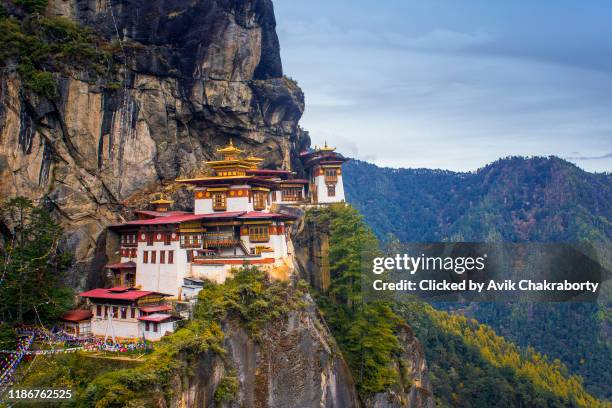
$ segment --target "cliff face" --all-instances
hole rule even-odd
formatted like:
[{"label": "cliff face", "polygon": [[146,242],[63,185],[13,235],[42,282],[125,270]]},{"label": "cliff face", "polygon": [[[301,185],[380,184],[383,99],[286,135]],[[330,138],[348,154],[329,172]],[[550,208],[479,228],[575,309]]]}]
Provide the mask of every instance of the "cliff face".
[{"label": "cliff face", "polygon": [[[51,101],[26,90],[15,68],[7,67],[0,78],[0,196],[23,195],[44,203],[54,210],[66,230],[66,247],[75,254],[75,266],[70,276],[70,284],[79,289],[99,283],[99,266],[105,262],[103,230],[107,224],[118,221],[163,184],[171,183],[177,177],[197,173],[203,160],[213,158],[216,147],[233,137],[236,144],[266,159],[263,165],[299,168],[294,155],[310,143],[308,137],[297,125],[304,108],[303,95],[296,83],[283,77],[272,5],[269,0],[226,1],[220,0],[181,1],[144,0],[128,1],[50,0],[47,15],[60,15],[91,27],[109,41],[118,42],[117,62],[120,82],[111,88],[84,81],[80,72],[57,74],[58,97]],[[170,189],[169,193],[184,206],[189,206],[188,194]]]},{"label": "cliff face", "polygon": [[[234,321],[227,321],[224,325],[226,356],[222,358],[211,352],[208,357],[200,359],[191,376],[175,379],[175,397],[171,402],[172,407],[210,407],[215,406],[238,407],[302,408],[306,407],[347,408],[360,406],[350,372],[335,345],[332,336],[319,319],[316,308],[311,300],[307,300],[308,305],[305,309],[291,312],[285,317],[267,325],[256,341],[248,335],[247,331]],[[237,393],[222,405],[215,401],[215,392],[223,378],[228,376],[235,377],[238,381]]]}]

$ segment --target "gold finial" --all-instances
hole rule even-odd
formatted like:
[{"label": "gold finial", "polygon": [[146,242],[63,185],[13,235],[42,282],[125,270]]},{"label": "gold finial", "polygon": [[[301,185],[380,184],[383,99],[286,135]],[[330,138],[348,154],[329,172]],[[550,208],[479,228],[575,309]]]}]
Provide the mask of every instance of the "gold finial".
[{"label": "gold finial", "polygon": [[233,142],[233,138],[230,138],[229,144],[226,147],[217,149],[217,152],[222,154],[224,157],[229,158],[234,158],[238,157],[239,153],[240,154],[244,152],[238,148],[234,146]]},{"label": "gold finial", "polygon": [[158,193],[158,199],[154,200],[149,203],[154,204],[171,204],[174,202],[173,200],[165,199],[163,195],[163,193]]},{"label": "gold finial", "polygon": [[327,141],[325,141],[324,146],[324,147],[319,150],[324,151],[330,151],[330,152],[335,150],[337,148],[328,146]]}]

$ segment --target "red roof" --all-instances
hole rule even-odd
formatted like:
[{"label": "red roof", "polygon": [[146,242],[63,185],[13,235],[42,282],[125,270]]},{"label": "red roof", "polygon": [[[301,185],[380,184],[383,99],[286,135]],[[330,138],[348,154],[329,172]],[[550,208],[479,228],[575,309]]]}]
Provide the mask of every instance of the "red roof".
[{"label": "red roof", "polygon": [[173,224],[178,224],[183,222],[192,221],[203,219],[234,218],[245,213],[244,211],[236,211],[234,212],[224,212],[204,214],[184,214],[165,217],[159,217],[151,219],[130,221],[122,225],[150,225]]},{"label": "red roof", "polygon": [[136,268],[136,263],[132,261],[127,261],[129,262],[110,264],[105,266],[105,268],[114,269],[125,269]]},{"label": "red roof", "polygon": [[116,286],[108,289],[111,292],[116,293],[125,292],[129,290],[131,288],[124,286]]},{"label": "red roof", "polygon": [[250,211],[236,218],[241,219],[265,219],[280,218],[284,219],[289,218],[295,218],[295,217],[287,215],[275,213],[258,211]]},{"label": "red roof", "polygon": [[157,322],[161,322],[172,318],[173,316],[169,314],[159,313],[155,313],[150,315],[138,317],[139,322],[140,321]]},{"label": "red roof", "polygon": [[153,217],[166,217],[185,214],[189,214],[187,212],[183,211],[162,211],[142,210],[135,210],[134,213],[148,216]]},{"label": "red roof", "polygon": [[77,322],[90,319],[93,315],[90,310],[79,309],[75,309],[67,312],[60,316],[60,320],[73,322]]},{"label": "red roof", "polygon": [[89,298],[103,299],[114,300],[124,300],[133,301],[145,296],[153,294],[164,296],[171,296],[163,293],[148,291],[125,288],[121,288],[117,287],[108,289],[104,288],[99,288],[83,292],[79,294],[79,296]]},{"label": "red roof", "polygon": [[150,306],[140,307],[140,311],[147,313],[151,313],[170,310],[173,308],[169,305],[158,305],[156,306]]}]

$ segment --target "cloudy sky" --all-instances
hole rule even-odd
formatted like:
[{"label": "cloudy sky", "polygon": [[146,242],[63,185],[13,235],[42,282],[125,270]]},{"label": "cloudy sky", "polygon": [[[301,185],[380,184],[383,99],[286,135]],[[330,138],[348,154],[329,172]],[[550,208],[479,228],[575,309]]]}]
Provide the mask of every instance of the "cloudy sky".
[{"label": "cloudy sky", "polygon": [[567,159],[590,171],[612,171],[612,8],[608,1],[550,1],[362,0],[274,0],[284,73],[297,80],[306,94],[306,110],[300,124],[310,132],[314,144],[321,144],[326,140],[347,155],[391,167],[422,167],[472,171],[498,158],[510,155],[556,155]]}]

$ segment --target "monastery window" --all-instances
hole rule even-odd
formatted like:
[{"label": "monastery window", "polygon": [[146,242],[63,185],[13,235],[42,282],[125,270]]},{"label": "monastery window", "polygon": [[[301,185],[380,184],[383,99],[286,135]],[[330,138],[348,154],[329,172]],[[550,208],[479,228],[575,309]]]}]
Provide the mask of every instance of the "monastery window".
[{"label": "monastery window", "polygon": [[325,169],[325,180],[328,181],[333,181],[331,182],[337,181],[337,173],[336,169]]},{"label": "monastery window", "polygon": [[135,249],[131,249],[130,254],[130,258],[136,258],[136,249],[134,248]]},{"label": "monastery window", "polygon": [[181,236],[181,246],[185,248],[201,247],[201,236],[198,234],[184,234],[182,235]]},{"label": "monastery window", "polygon": [[151,263],[154,264],[156,263],[156,251],[151,251]]},{"label": "monastery window", "polygon": [[255,192],[253,196],[254,200],[254,201],[253,205],[255,210],[261,210],[265,209],[266,205],[266,194],[263,192]]},{"label": "monastery window", "polygon": [[158,332],[158,324],[159,323],[155,322],[153,324],[153,332]]},{"label": "monastery window", "polygon": [[152,246],[154,242],[154,234],[152,233],[148,233],[146,237],[147,243],[148,246]]},{"label": "monastery window", "polygon": [[133,320],[134,319],[136,314],[135,311],[136,313],[136,308],[132,307],[131,310],[130,316]]},{"label": "monastery window", "polygon": [[327,193],[328,197],[335,197],[336,193],[336,188],[335,184],[328,184],[327,187]]},{"label": "monastery window", "polygon": [[96,316],[102,316],[102,306],[100,305],[96,305]]},{"label": "monastery window", "polygon": [[104,316],[105,318],[108,317],[109,313],[109,306],[104,306]]},{"label": "monastery window", "polygon": [[284,189],[281,191],[282,197],[282,201],[300,201],[302,198],[302,188],[286,188],[288,189]]},{"label": "monastery window", "polygon": [[212,196],[213,202],[213,210],[218,211],[222,211],[226,210],[226,198],[225,193],[219,192],[221,193],[213,193],[213,198]]},{"label": "monastery window", "polygon": [[249,238],[251,242],[269,242],[269,230],[267,225],[262,225],[260,226],[249,226]]},{"label": "monastery window", "polygon": [[164,237],[164,244],[167,245],[171,245],[171,242],[172,238],[171,233],[166,233]]},{"label": "monastery window", "polygon": [[123,307],[121,309],[121,319],[127,319],[127,308]]},{"label": "monastery window", "polygon": [[145,331],[150,331],[150,324],[149,322],[145,322]]},{"label": "monastery window", "polygon": [[160,264],[165,264],[165,255],[166,251],[160,251]]},{"label": "monastery window", "polygon": [[168,252],[168,264],[173,264],[174,262],[174,252],[175,251],[171,250],[169,251]]},{"label": "monastery window", "polygon": [[119,314],[118,315],[119,311],[117,306],[113,306],[112,311],[112,317],[116,319],[117,319]]},{"label": "monastery window", "polygon": [[143,251],[143,263],[146,264],[148,263],[148,251],[144,250],[146,251]]}]

